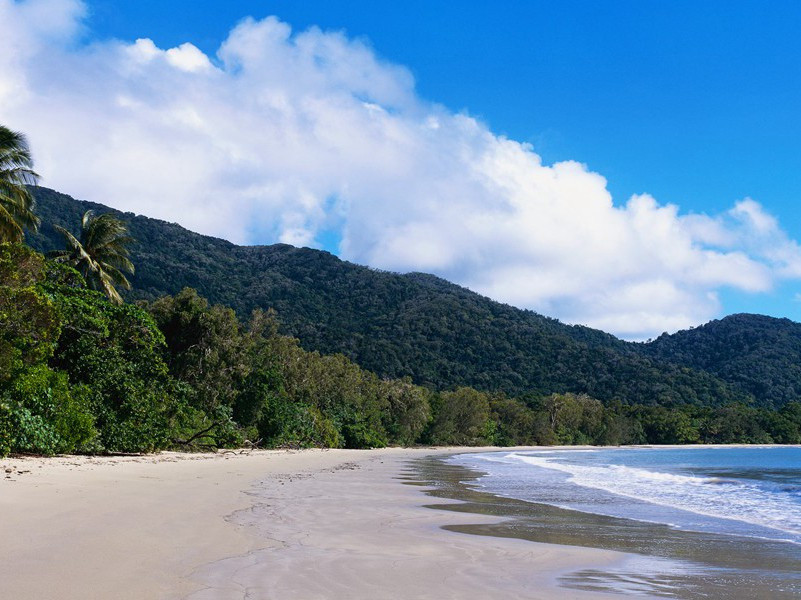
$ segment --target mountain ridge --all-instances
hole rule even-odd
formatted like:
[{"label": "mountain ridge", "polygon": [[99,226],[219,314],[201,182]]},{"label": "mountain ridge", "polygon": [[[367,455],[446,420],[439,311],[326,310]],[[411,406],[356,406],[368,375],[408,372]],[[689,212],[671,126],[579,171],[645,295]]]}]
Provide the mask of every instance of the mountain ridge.
[{"label": "mountain ridge", "polygon": [[[326,353],[340,352],[383,377],[411,377],[415,382],[441,389],[464,385],[518,395],[541,395],[566,391],[589,394],[606,402],[717,404],[738,401],[777,406],[796,398],[801,390],[801,371],[792,370],[783,380],[778,366],[758,369],[777,378],[777,384],[759,386],[752,378],[737,377],[736,368],[717,363],[702,369],[704,355],[682,349],[695,344],[696,337],[679,332],[647,344],[626,342],[604,332],[579,325],[566,325],[553,318],[500,303],[426,273],[396,274],[350,263],[324,251],[285,245],[239,246],[225,240],[191,232],[180,225],[112,209],[100,204],[77,200],[53,190],[41,187],[34,188],[43,225],[39,233],[29,235],[28,241],[35,249],[47,252],[61,244],[53,223],[75,231],[85,209],[115,213],[125,220],[138,243],[131,250],[138,271],[131,279],[134,289],[126,295],[130,300],[152,300],[190,286],[213,302],[232,306],[243,320],[253,308],[276,308],[285,333],[298,337],[305,348]],[[796,326],[783,340],[801,365],[801,325]],[[772,355],[760,351],[753,356],[765,360]],[[728,356],[727,365],[737,365],[736,357]],[[760,329],[768,331],[776,324],[770,321]]]}]

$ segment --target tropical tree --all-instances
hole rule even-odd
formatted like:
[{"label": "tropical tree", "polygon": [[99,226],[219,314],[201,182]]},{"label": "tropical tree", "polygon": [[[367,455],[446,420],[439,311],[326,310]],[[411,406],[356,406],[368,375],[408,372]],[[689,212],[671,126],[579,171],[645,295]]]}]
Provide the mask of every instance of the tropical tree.
[{"label": "tropical tree", "polygon": [[0,125],[0,241],[21,242],[24,236],[23,227],[36,231],[40,221],[34,213],[35,201],[27,186],[36,184],[38,176],[32,169],[33,163],[27,141],[24,135]]},{"label": "tropical tree", "polygon": [[130,283],[123,272],[134,273],[134,267],[129,258],[128,245],[135,240],[128,233],[126,225],[113,215],[108,213],[96,216],[90,209],[82,216],[80,240],[63,227],[54,226],[64,237],[67,248],[50,253],[57,261],[67,263],[81,273],[90,288],[104,292],[113,303],[122,304],[122,298],[115,286],[130,289]]}]

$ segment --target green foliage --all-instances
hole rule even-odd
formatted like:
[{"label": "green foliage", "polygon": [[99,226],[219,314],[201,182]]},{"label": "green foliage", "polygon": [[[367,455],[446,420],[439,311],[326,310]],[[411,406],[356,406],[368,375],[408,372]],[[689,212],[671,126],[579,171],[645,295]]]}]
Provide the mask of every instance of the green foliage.
[{"label": "green foliage", "polygon": [[698,428],[688,413],[678,408],[669,409],[660,406],[649,410],[639,411],[640,418],[647,441],[654,444],[676,444],[695,443],[701,440]]},{"label": "green foliage", "polygon": [[489,395],[470,388],[463,387],[451,392],[442,392],[435,406],[435,415],[430,435],[432,443],[439,445],[473,445],[486,444],[490,442],[489,436],[493,433],[491,427],[487,428],[490,420],[490,410]]},{"label": "green foliage", "polygon": [[424,388],[412,384],[410,378],[406,378],[399,380],[382,382],[383,392],[388,402],[388,407],[381,416],[390,443],[404,445],[412,445],[417,441],[431,420],[430,392]]},{"label": "green foliage", "polygon": [[86,282],[79,272],[74,268],[68,265],[51,260],[47,260],[45,267],[45,278],[50,283],[72,288],[86,288]]},{"label": "green foliage", "polygon": [[212,306],[194,290],[188,288],[173,297],[163,297],[147,307],[166,340],[170,373],[176,378],[187,383],[194,391],[191,401],[192,405],[204,411],[212,411],[219,406],[233,407],[238,395],[240,384],[250,370],[248,362],[249,340],[242,330],[233,311],[218,305]]},{"label": "green foliage", "polygon": [[[345,263],[325,253],[282,245],[246,249],[192,234],[176,226],[129,215],[130,229],[142,242],[131,254],[141,265],[130,298],[153,299],[168,291],[176,294],[141,306],[115,305],[85,287],[84,278],[72,268],[50,262],[20,245],[0,244],[0,452],[145,451],[167,447],[208,448],[240,445],[247,439],[271,446],[375,447],[390,444],[568,444],[801,442],[801,372],[800,327],[788,321],[741,315],[647,344],[629,344],[589,328],[575,327],[496,303],[431,276],[383,273]],[[43,211],[59,227],[77,222],[88,206],[47,190],[36,189]],[[54,232],[46,227],[30,239],[41,249],[54,245]],[[273,312],[258,309],[270,306],[281,311],[281,328]],[[246,324],[237,319],[255,308]],[[188,283],[201,289],[181,289]]]},{"label": "green foliage", "polygon": [[709,372],[755,398],[760,405],[779,407],[801,397],[801,324],[785,319],[778,319],[760,315],[736,314],[698,327],[671,335],[664,334],[652,342],[638,346],[641,353],[659,360],[681,364]]},{"label": "green foliage", "polygon": [[575,444],[591,444],[601,439],[604,431],[604,411],[603,406],[599,401],[584,394],[554,394],[544,400],[543,407],[547,413],[550,425],[556,437],[557,443],[566,445]]},{"label": "green foliage", "polygon": [[66,372],[73,383],[84,384],[90,388],[90,401],[96,420],[99,447],[106,451],[125,452],[149,451],[167,446],[169,438],[168,416],[172,410],[171,383],[161,353],[164,342],[163,336],[147,313],[131,305],[114,305],[98,292],[48,283],[46,288],[63,319],[62,331],[51,363],[53,367]]},{"label": "green foliage", "polygon": [[102,292],[115,304],[122,304],[122,298],[115,286],[130,289],[131,285],[123,272],[134,273],[134,267],[129,257],[128,245],[135,241],[128,234],[127,226],[114,215],[110,213],[95,215],[92,210],[87,210],[82,217],[80,240],[67,229],[54,224],[54,229],[64,237],[67,248],[63,250],[54,250],[50,254],[55,260],[69,265],[78,271],[91,289]]},{"label": "green foliage", "polygon": [[296,445],[302,447],[342,447],[342,438],[331,420],[327,418],[315,407],[292,401],[284,397],[276,397],[266,404],[257,425],[259,434],[267,446],[273,446]]},{"label": "green foliage", "polygon": [[13,439],[15,434],[15,423],[12,414],[12,407],[4,400],[0,396],[0,457],[6,457],[12,450]]},{"label": "green foliage", "polygon": [[17,243],[7,243],[0,243],[0,285],[16,288],[26,288],[43,281],[45,273],[45,261],[43,256],[24,245]]},{"label": "green foliage", "polygon": [[543,432],[541,426],[538,422],[536,413],[520,401],[499,394],[490,397],[490,405],[492,422],[496,424],[489,441],[494,445],[502,446],[519,445],[531,445],[541,443],[547,444],[553,441],[550,437],[541,437]]},{"label": "green foliage", "polygon": [[[390,382],[383,382],[376,376],[363,370],[342,355],[327,356],[304,351],[295,340],[280,336],[273,312],[254,311],[246,328],[241,325],[232,310],[210,304],[191,289],[185,289],[175,296],[164,297],[148,305],[147,309],[165,335],[168,363],[171,375],[190,390],[185,397],[189,408],[207,415],[224,408],[229,410],[241,438],[255,432],[265,445],[373,447],[386,445],[389,437],[385,424],[410,441],[424,425],[427,414],[424,397],[418,390],[401,390],[412,385],[398,383],[398,393]],[[394,401],[395,413],[390,413],[390,395]],[[220,434],[210,432],[205,439],[217,438]]]},{"label": "green foliage", "polygon": [[15,373],[11,381],[0,390],[0,430],[4,429],[7,436],[6,452],[49,454],[73,452],[84,447],[92,441],[96,434],[93,424],[94,420],[88,402],[88,389],[82,386],[70,386],[65,374],[54,371],[44,365],[38,365]]},{"label": "green foliage", "polygon": [[[239,247],[224,241],[195,234],[176,225],[113,211],[101,205],[81,202],[39,187],[34,191],[45,219],[62,227],[72,227],[87,209],[111,212],[126,220],[137,244],[131,246],[131,255],[138,268],[128,298],[152,300],[190,286],[212,302],[233,308],[242,320],[255,308],[275,308],[282,322],[282,333],[298,338],[305,349],[328,354],[341,353],[365,369],[387,379],[410,377],[414,383],[438,390],[464,386],[516,396],[529,392],[543,397],[555,393],[584,393],[606,403],[618,400],[627,403],[698,403],[711,405],[750,400],[749,392],[735,388],[713,375],[685,365],[673,364],[644,354],[639,347],[586,327],[568,326],[537,314],[500,304],[432,276],[420,274],[397,275],[346,263],[327,253],[284,245]],[[59,235],[47,225],[30,242],[44,251],[59,247]]]},{"label": "green foliage", "polygon": [[314,409],[310,414],[315,427],[319,427],[317,413],[326,421],[330,421],[337,433],[338,444],[350,447],[371,447],[387,445],[387,435],[382,422],[382,416],[389,407],[389,401],[385,394],[386,388],[376,376],[363,370],[342,355],[323,356],[315,352],[306,352],[291,338],[276,337],[273,341],[272,352],[277,362],[285,396],[294,404]]},{"label": "green foliage", "polygon": [[50,356],[60,332],[60,320],[53,304],[36,286],[45,278],[45,263],[42,256],[21,245],[5,243],[0,245],[0,382],[5,381],[15,371],[25,365],[32,365],[45,360]]},{"label": "green foliage", "polygon": [[705,438],[716,443],[754,443],[761,444],[774,442],[771,436],[762,426],[765,420],[759,418],[759,410],[740,404],[732,404],[718,410],[705,424]]},{"label": "green foliage", "polygon": [[0,241],[21,242],[24,236],[24,227],[35,232],[40,222],[35,213],[35,200],[27,186],[36,184],[38,176],[33,170],[33,161],[25,136],[0,125]]},{"label": "green foliage", "polygon": [[51,370],[45,363],[51,358],[62,330],[62,320],[55,304],[41,289],[47,274],[46,263],[41,255],[20,244],[2,243],[0,247],[0,456],[12,452],[32,452],[46,454],[74,451],[94,438],[93,419],[86,402],[87,391],[79,386],[70,386],[65,374]]}]

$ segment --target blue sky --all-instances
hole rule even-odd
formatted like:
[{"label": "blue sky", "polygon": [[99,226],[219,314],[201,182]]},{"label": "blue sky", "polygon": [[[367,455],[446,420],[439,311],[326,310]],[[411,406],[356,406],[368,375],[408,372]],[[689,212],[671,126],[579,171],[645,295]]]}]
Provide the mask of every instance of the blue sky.
[{"label": "blue sky", "polygon": [[[415,235],[441,226],[391,217],[393,197],[382,198],[369,208],[385,215],[371,240],[353,233],[367,226],[355,218],[360,199],[346,196],[358,181],[294,188],[297,178],[260,180],[259,189],[292,196],[293,205],[314,206],[300,216],[286,207],[269,215],[286,223],[280,231],[258,221],[245,233],[214,228],[210,223],[222,217],[209,208],[209,220],[185,218],[186,210],[167,211],[168,200],[139,206],[107,191],[120,207],[172,219],[198,230],[246,242],[292,241],[325,248],[357,262],[399,270],[429,270],[497,298],[575,322],[585,322],[630,337],[643,337],[743,310],[801,319],[795,258],[801,226],[797,202],[801,194],[801,35],[801,4],[793,2],[506,2],[269,2],[93,1],[68,17],[81,25],[59,46],[67,61],[86,60],[87,47],[113,56],[113,38],[126,45],[147,37],[160,52],[189,42],[233,79],[235,74],[217,52],[244,16],[260,20],[274,14],[296,34],[318,26],[322,36],[339,31],[347,44],[365,46],[375,64],[348,93],[391,114],[417,115],[423,110],[446,120],[467,114],[498,139],[523,143],[547,165],[574,160],[604,177],[615,206],[633,216],[626,205],[633,194],[649,194],[658,209],[675,204],[678,221],[658,225],[659,230],[682,228],[696,252],[679,268],[672,265],[669,251],[649,262],[656,274],[649,280],[646,265],[625,265],[629,280],[614,273],[591,284],[610,286],[593,304],[608,307],[608,315],[582,303],[589,290],[558,294],[559,272],[550,273],[540,288],[529,284],[550,254],[539,247],[519,255],[484,250],[468,261],[451,257],[440,247],[428,250]],[[775,231],[742,224],[732,206],[751,198],[765,214],[776,218]],[[71,194],[85,198],[94,189],[53,169],[51,179]],[[416,254],[376,239],[401,231],[421,250]],[[571,226],[560,212],[553,222],[565,225],[564,237],[584,232],[581,225]],[[708,250],[718,254],[713,266],[687,267],[692,260],[706,260]],[[563,272],[564,281],[580,280],[584,275],[568,264]],[[615,303],[616,287],[631,284],[629,299]],[[274,210],[272,201],[247,207],[252,214]],[[658,314],[648,313],[656,296],[666,299]],[[342,91],[342,80],[326,86],[332,97]],[[754,277],[726,276],[740,265]],[[506,270],[503,282],[480,269]],[[477,225],[457,239],[485,235]],[[431,175],[436,185],[458,175]],[[448,188],[443,182],[440,204],[449,201]],[[674,294],[678,319],[668,315]],[[568,193],[554,192],[561,202],[572,202]],[[683,218],[693,215],[706,215],[708,223]],[[323,57],[323,62],[341,60],[342,53]],[[305,87],[288,92],[307,99]],[[132,90],[130,80],[112,91]],[[747,265],[736,260],[743,255],[753,260]],[[484,219],[496,224],[497,211]],[[459,257],[470,252],[457,244]],[[450,137],[446,147],[460,148]],[[599,253],[609,251],[602,239]],[[487,156],[482,149],[471,160]],[[518,276],[524,284],[506,282]],[[398,79],[387,88],[386,77]]]},{"label": "blue sky", "polygon": [[721,211],[734,200],[748,195],[765,203],[790,231],[801,233],[801,211],[795,210],[801,195],[801,35],[801,2],[777,2],[617,0],[613,2],[567,1],[456,2],[421,0],[401,2],[353,1],[238,1],[206,3],[191,1],[99,1],[91,2],[90,26],[95,37],[151,38],[161,47],[171,47],[188,40],[212,55],[233,25],[244,16],[264,17],[275,14],[298,30],[314,25],[366,38],[379,55],[411,69],[420,95],[456,110],[465,110],[487,122],[493,131],[530,143],[547,162],[576,159],[604,175],[616,200],[643,192],[697,211]]}]

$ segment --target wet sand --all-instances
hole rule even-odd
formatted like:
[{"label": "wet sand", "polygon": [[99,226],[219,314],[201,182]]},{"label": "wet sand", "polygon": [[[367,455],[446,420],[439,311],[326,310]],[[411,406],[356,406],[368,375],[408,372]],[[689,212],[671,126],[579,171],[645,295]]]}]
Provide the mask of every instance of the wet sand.
[{"label": "wet sand", "polygon": [[438,502],[429,506],[437,509],[492,517],[489,521],[445,526],[446,530],[483,536],[519,539],[554,544],[600,548],[624,552],[624,559],[603,569],[581,569],[558,576],[559,583],[566,588],[696,600],[711,598],[789,600],[801,597],[801,547],[773,540],[689,531],[654,523],[588,513],[493,495],[476,486],[475,481],[482,473],[431,456],[414,462],[416,477]]},{"label": "wet sand", "polygon": [[433,501],[416,482],[414,461],[424,456],[445,454],[455,450],[389,449],[369,451],[339,450],[210,455],[163,454],[145,457],[10,459],[0,461],[0,597],[20,599],[156,598],[219,599],[299,598],[308,599],[457,598],[461,599],[602,598],[620,597],[606,592],[560,587],[565,577],[580,570],[604,571],[621,563],[628,555],[614,551],[538,543],[519,539],[477,536],[441,528],[497,522],[497,517],[424,508]]}]

